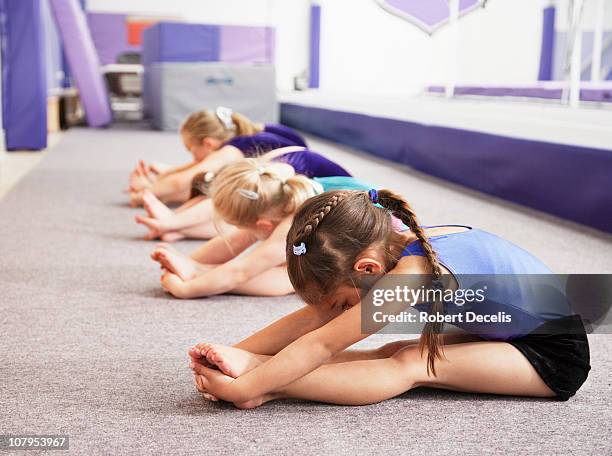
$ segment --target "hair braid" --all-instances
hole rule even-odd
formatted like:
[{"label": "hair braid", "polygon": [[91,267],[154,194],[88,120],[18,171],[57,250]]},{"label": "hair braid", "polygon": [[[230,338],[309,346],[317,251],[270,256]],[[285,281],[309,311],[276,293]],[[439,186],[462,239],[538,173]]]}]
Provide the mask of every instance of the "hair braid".
[{"label": "hair braid", "polygon": [[[440,279],[442,275],[442,270],[436,253],[431,245],[428,238],[420,224],[414,211],[407,201],[399,195],[389,190],[385,189],[378,192],[378,200],[379,204],[389,210],[404,222],[417,237],[428,261],[432,271],[434,288],[440,286]],[[442,358],[442,346],[440,337],[443,327],[443,323],[427,323],[424,328],[419,345],[422,353],[426,347],[428,348],[427,361],[427,369],[428,373],[431,371],[435,377],[435,358]],[[432,304],[431,309],[432,313],[437,314],[443,312],[443,306],[440,300],[435,299]]]},{"label": "hair braid", "polygon": [[335,194],[331,199],[327,201],[320,211],[316,213],[313,217],[300,231],[298,235],[298,239],[302,239],[309,236],[314,232],[325,217],[332,209],[336,207],[339,202],[343,199],[344,195],[340,194]]}]

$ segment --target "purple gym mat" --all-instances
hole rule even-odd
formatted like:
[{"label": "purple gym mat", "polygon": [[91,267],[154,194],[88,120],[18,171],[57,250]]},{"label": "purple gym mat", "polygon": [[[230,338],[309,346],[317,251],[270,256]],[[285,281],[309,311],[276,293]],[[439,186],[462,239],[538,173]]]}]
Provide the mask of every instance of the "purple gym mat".
[{"label": "purple gym mat", "polygon": [[27,0],[11,1],[1,0],[0,5],[2,40],[2,62],[3,124],[6,134],[6,149],[11,150],[23,149],[30,150],[44,149],[47,144],[47,86],[43,39],[44,33],[40,2],[36,0]]},{"label": "purple gym mat", "polygon": [[[543,81],[528,85],[506,85],[456,86],[454,91],[455,95],[470,95],[500,97],[521,97],[561,100],[563,88],[567,84],[562,81]],[[596,83],[582,82],[581,87],[580,99],[583,101],[598,102],[612,102],[612,82],[600,82]],[[444,93],[446,89],[442,86],[429,86],[428,91],[432,93]]]},{"label": "purple gym mat", "polygon": [[100,64],[87,23],[86,18],[81,6],[77,0],[49,0],[61,36],[69,66],[79,92],[81,101],[84,109],[88,125],[95,127],[99,127],[107,125],[111,122],[112,118],[108,97],[100,69]]},{"label": "purple gym mat", "polygon": [[352,112],[338,111],[284,102],[281,106],[281,120],[285,125],[401,163],[406,164],[418,170],[486,193],[612,233],[612,194],[609,190],[612,171],[612,150],[607,150],[514,138],[452,128],[428,125],[402,120],[370,116]]},{"label": "purple gym mat", "polygon": [[260,27],[178,23],[168,22],[160,22],[144,31],[143,52],[143,63],[147,65],[156,62],[214,62],[218,61],[232,63],[259,63],[272,64],[274,60],[275,32],[272,27]]},{"label": "purple gym mat", "polygon": [[157,62],[203,62],[219,60],[219,26],[213,25],[176,23],[172,22],[161,22],[150,27],[143,32],[143,47],[142,62],[146,65]]},{"label": "purple gym mat", "polygon": [[[432,34],[437,30],[448,22],[450,14],[447,0],[376,0],[384,9],[412,23],[420,28],[428,34]],[[482,3],[480,0],[460,0],[460,15],[466,14],[480,7]]]}]

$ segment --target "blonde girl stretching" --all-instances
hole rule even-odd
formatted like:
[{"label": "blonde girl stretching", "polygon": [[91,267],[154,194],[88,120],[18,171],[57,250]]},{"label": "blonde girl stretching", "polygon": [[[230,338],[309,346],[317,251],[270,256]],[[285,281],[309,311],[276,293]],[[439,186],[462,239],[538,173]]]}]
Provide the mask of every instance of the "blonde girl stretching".
[{"label": "blonde girl stretching", "polygon": [[[467,392],[567,399],[576,393],[587,377],[590,368],[588,343],[580,317],[573,313],[566,300],[529,300],[527,290],[512,284],[501,288],[494,300],[487,299],[473,308],[479,316],[502,309],[513,317],[510,323],[453,323],[468,333],[453,340],[441,336],[439,323],[427,323],[419,342],[399,341],[374,350],[362,351],[347,349],[368,335],[362,333],[360,287],[366,287],[373,277],[382,277],[377,285],[421,275],[432,275],[436,290],[448,282],[448,289],[464,288],[466,277],[472,274],[519,277],[523,274],[550,274],[550,270],[535,257],[510,242],[478,229],[463,226],[421,227],[413,210],[403,198],[388,190],[376,191],[335,191],[322,194],[307,201],[297,213],[287,239],[287,265],[291,284],[309,306],[282,319],[233,347],[200,344],[189,351],[197,388],[208,397],[230,401],[243,408],[252,408],[274,399],[288,397],[339,404],[357,405],[370,404],[394,397],[418,386],[425,386]],[[446,315],[458,307],[435,302],[423,303],[430,315]],[[389,213],[399,217],[411,230],[400,234],[393,231]]]},{"label": "blonde girl stretching", "polygon": [[[166,245],[159,246],[152,254],[152,258],[160,263],[165,271],[161,278],[162,287],[176,297],[183,299],[208,296],[230,292],[260,296],[275,296],[293,293],[293,287],[287,275],[285,255],[285,242],[294,214],[306,200],[329,188],[363,188],[368,187],[349,176],[311,179],[303,175],[296,175],[293,167],[286,163],[265,161],[251,157],[226,166],[213,181],[210,192],[215,212],[225,223],[237,228],[225,236],[216,236],[190,256],[183,255]],[[252,250],[245,252],[252,245]]]},{"label": "blonde girl stretching", "polygon": [[274,149],[291,146],[307,147],[305,141],[297,132],[286,126],[274,124],[260,124],[254,123],[244,116],[224,107],[218,107],[214,111],[202,110],[189,115],[181,127],[180,132],[184,146],[191,153],[193,161],[185,165],[174,167],[158,164],[147,165],[141,160],[130,176],[129,192],[132,206],[139,206],[143,204],[144,191],[148,189],[161,200],[168,203],[185,202],[189,198],[192,178],[199,173],[209,171],[215,172],[227,164],[245,157],[251,157]]},{"label": "blonde girl stretching", "polygon": [[[187,237],[201,239],[210,239],[218,234],[217,227],[214,222],[212,201],[204,195],[204,188],[209,187],[216,176],[214,172],[207,172],[194,178],[192,198],[174,212],[146,189],[143,200],[148,216],[136,215],[136,222],[145,226],[149,229],[144,239],[160,238],[166,242],[170,242]],[[276,149],[258,157],[263,161],[272,161],[286,163],[292,166],[295,173],[310,177],[351,176],[345,169],[333,161],[314,151],[295,146]]]}]

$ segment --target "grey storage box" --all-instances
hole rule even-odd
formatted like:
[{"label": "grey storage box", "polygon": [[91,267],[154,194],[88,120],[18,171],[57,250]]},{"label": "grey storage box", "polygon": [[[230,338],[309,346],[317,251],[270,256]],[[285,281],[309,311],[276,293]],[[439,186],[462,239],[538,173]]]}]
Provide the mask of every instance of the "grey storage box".
[{"label": "grey storage box", "polygon": [[214,63],[171,63],[153,63],[145,67],[144,92],[145,109],[155,128],[167,131],[177,131],[186,116],[192,112],[203,109],[213,109],[219,106],[227,106],[257,122],[278,122],[279,110],[276,95],[275,68],[271,65],[265,65]]}]

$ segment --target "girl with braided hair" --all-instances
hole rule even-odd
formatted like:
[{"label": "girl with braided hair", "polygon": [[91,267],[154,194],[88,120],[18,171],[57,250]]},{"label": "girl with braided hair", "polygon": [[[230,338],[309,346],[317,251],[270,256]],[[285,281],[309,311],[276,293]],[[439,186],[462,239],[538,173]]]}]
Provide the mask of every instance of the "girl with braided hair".
[{"label": "girl with braided hair", "polygon": [[[277,398],[295,398],[346,405],[370,404],[394,397],[418,386],[425,386],[468,392],[568,399],[581,387],[590,369],[588,343],[581,320],[564,300],[555,301],[547,309],[544,302],[530,302],[523,289],[513,283],[496,296],[497,301],[483,300],[483,308],[496,305],[522,317],[517,323],[504,327],[479,323],[452,323],[464,330],[463,334],[442,334],[438,318],[426,323],[419,341],[399,341],[371,350],[349,350],[350,346],[369,336],[362,331],[362,290],[371,288],[372,279],[377,279],[376,288],[381,289],[412,277],[428,282],[435,289],[457,289],[468,275],[509,275],[550,274],[550,270],[535,257],[512,243],[484,231],[463,226],[421,227],[413,210],[404,198],[389,190],[353,191],[340,190],[324,193],[308,200],[297,213],[288,234],[286,256],[290,281],[296,292],[308,305],[232,347],[203,343],[192,348],[189,353],[197,389],[210,399],[223,399],[243,408],[252,408]],[[426,307],[428,315],[439,316],[451,309],[435,299],[417,305]],[[410,231],[398,232],[393,229],[391,214],[401,219]]]},{"label": "girl with braided hair", "polygon": [[147,195],[153,195],[167,203],[183,203],[189,198],[192,178],[198,173],[211,171],[215,172],[225,165],[246,157],[253,157],[277,148],[296,146],[306,148],[306,142],[296,131],[283,125],[255,123],[243,115],[221,106],[213,110],[203,110],[192,113],[185,120],[180,129],[181,138],[186,150],[192,155],[193,161],[184,165],[174,167],[160,164],[147,164],[141,160],[130,175],[128,191],[132,206],[142,206]]},{"label": "girl with braided hair", "polygon": [[283,161],[267,161],[260,158],[247,158],[224,167],[212,182],[209,192],[214,214],[221,220],[216,220],[216,224],[224,234],[216,236],[190,256],[184,255],[165,244],[158,246],[152,254],[153,260],[159,262],[164,272],[161,278],[162,287],[176,297],[183,299],[209,296],[228,292],[262,296],[275,296],[293,293],[293,288],[287,275],[285,256],[285,242],[294,215],[303,202],[321,192],[336,188],[369,188],[350,176],[335,176],[312,179],[304,175],[295,174],[294,167]]}]

